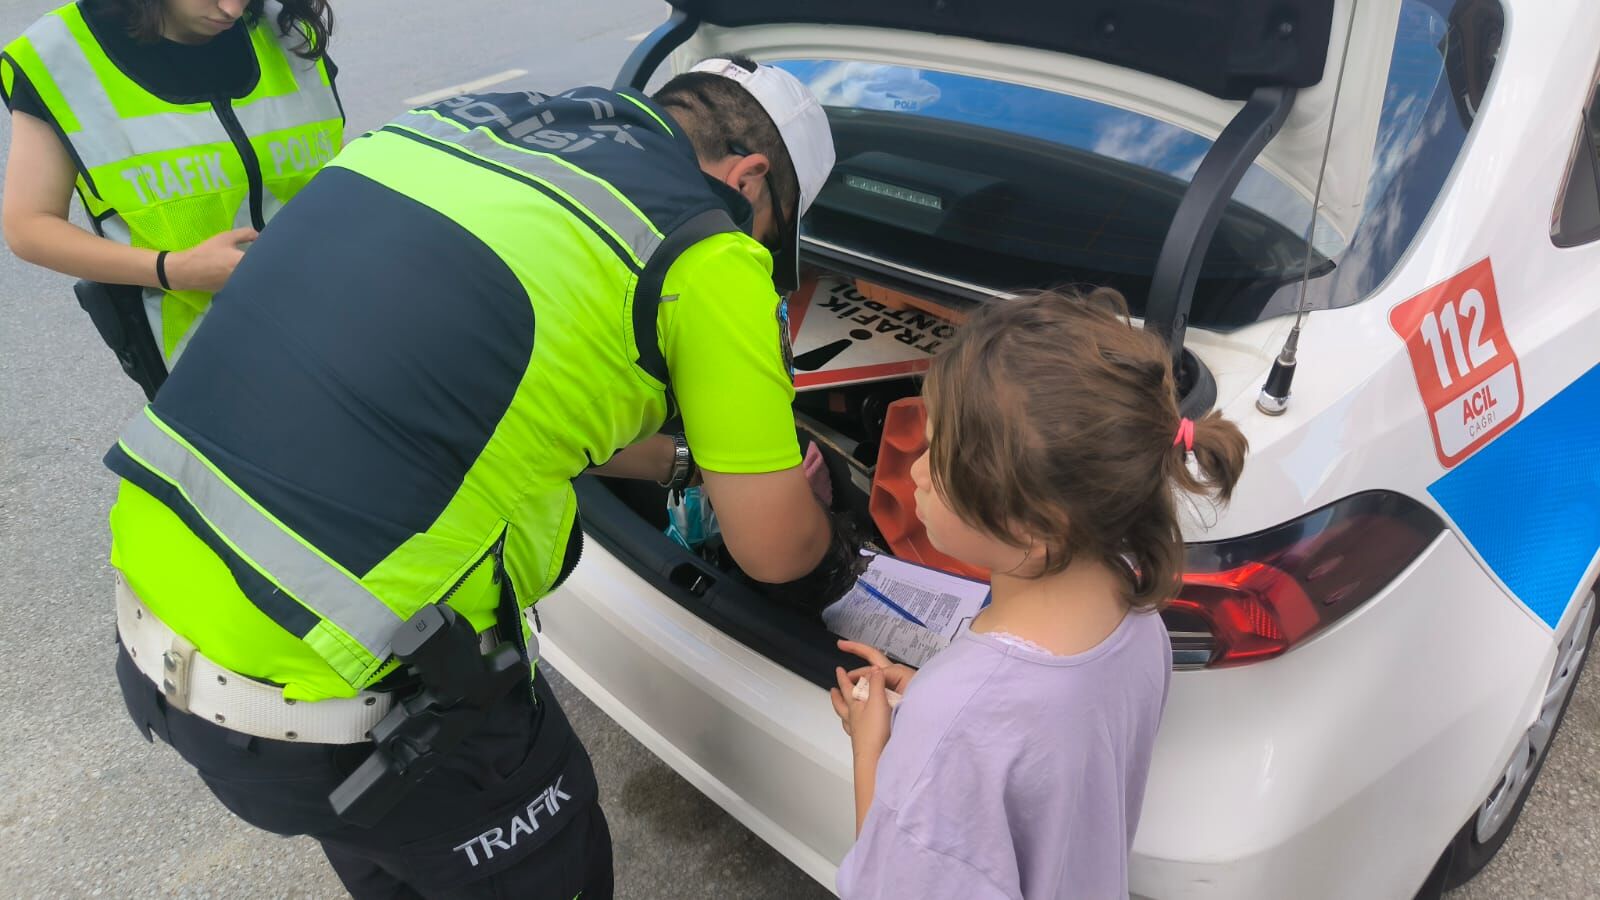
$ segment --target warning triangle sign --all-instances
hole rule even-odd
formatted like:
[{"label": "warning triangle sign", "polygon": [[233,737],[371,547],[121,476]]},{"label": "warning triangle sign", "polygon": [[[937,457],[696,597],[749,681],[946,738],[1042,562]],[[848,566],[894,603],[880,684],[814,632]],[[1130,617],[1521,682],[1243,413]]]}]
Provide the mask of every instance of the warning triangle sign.
[{"label": "warning triangle sign", "polygon": [[932,358],[954,335],[955,324],[917,308],[898,308],[864,296],[850,281],[821,275],[804,282],[789,299],[789,319],[796,390],[807,390],[882,380],[925,372]]}]

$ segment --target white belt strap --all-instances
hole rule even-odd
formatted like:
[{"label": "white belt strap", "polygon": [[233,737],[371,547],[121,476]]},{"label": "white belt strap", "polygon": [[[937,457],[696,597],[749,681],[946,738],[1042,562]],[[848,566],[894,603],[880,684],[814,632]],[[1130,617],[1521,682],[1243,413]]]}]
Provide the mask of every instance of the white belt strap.
[{"label": "white belt strap", "polygon": [[119,571],[116,578],[117,626],[123,644],[141,672],[163,691],[169,705],[235,731],[267,739],[327,744],[350,744],[368,741],[367,732],[382,719],[394,702],[390,693],[363,692],[354,697],[301,702],[285,699],[280,687],[243,676],[217,665],[196,650],[192,644],[157,619],[134,593]]}]

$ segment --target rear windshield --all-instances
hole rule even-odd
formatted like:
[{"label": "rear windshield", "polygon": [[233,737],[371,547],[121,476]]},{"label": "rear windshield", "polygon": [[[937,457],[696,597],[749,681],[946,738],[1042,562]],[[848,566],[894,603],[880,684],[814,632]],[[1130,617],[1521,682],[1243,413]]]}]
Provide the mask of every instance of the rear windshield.
[{"label": "rear windshield", "polygon": [[[1082,282],[1117,286],[1140,315],[1157,255],[1185,187],[1211,144],[1207,138],[1143,115],[1075,96],[966,75],[868,62],[809,59],[777,62],[809,85],[829,111],[839,164],[803,225],[808,238],[946,279],[1004,292]],[[1293,310],[1308,269],[1307,306],[1324,309],[1357,302],[1379,284],[1409,246],[1454,164],[1482,95],[1500,38],[1500,9],[1495,0],[1403,0],[1364,211],[1348,237],[1322,222],[1311,230],[1311,202],[1258,166],[1251,168],[1235,191],[1203,263],[1190,318],[1193,325],[1226,330]]]}]

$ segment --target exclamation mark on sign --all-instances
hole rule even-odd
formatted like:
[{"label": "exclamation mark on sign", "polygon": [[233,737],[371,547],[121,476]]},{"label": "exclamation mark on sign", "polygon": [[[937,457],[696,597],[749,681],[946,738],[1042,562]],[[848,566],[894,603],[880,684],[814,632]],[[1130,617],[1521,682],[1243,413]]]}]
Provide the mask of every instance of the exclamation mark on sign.
[{"label": "exclamation mark on sign", "polygon": [[796,370],[810,372],[819,370],[842,353],[857,340],[871,339],[871,332],[861,329],[855,329],[849,333],[852,339],[841,339],[813,349],[794,358],[793,365]]}]

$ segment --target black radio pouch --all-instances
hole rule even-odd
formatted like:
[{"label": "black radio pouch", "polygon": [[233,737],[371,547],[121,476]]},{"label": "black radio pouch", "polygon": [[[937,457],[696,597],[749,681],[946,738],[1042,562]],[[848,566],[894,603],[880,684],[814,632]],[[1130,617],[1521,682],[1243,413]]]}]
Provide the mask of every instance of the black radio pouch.
[{"label": "black radio pouch", "polygon": [[167,376],[168,372],[145,312],[142,287],[124,285],[109,285],[80,279],[73,287],[80,305],[88,314],[103,340],[115,355],[124,372],[138,384],[148,399],[152,399]]}]

